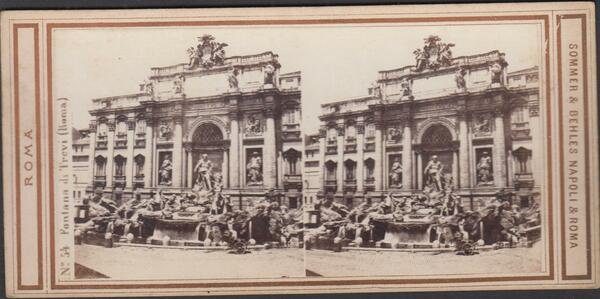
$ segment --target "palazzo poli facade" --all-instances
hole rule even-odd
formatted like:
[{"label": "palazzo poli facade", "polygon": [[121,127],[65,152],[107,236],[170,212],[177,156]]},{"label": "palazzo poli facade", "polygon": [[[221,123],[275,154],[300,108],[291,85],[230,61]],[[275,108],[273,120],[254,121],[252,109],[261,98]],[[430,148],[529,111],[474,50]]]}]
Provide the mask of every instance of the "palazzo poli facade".
[{"label": "palazzo poli facade", "polygon": [[451,48],[455,45],[443,43],[437,36],[431,36],[425,40],[424,48],[415,50],[416,65],[378,72],[379,77],[366,96],[323,104],[320,117],[321,127],[319,134],[305,136],[305,202],[310,203],[319,198],[332,198],[351,207],[364,200],[379,199],[391,192],[408,195],[427,188],[442,188],[442,184],[456,190],[466,208],[476,209],[487,201],[498,196],[508,196],[514,204],[530,205],[538,198],[542,176],[540,140],[533,140],[531,136],[543,136],[539,114],[538,67],[508,73],[508,57],[498,51],[452,58]]},{"label": "palazzo poli facade", "polygon": [[103,194],[118,201],[134,197],[149,197],[161,190],[165,193],[187,192],[203,180],[202,173],[208,168],[222,182],[223,192],[231,197],[233,205],[242,209],[250,200],[268,195],[293,208],[300,205],[301,180],[300,87],[300,72],[281,74],[277,55],[271,52],[254,55],[225,57],[225,44],[217,42],[211,35],[199,37],[199,45],[189,48],[190,62],[169,66],[152,68],[150,77],[141,84],[139,93],[93,99],[94,109],[90,111],[92,118],[90,125],[90,175],[92,181],[87,191]]}]

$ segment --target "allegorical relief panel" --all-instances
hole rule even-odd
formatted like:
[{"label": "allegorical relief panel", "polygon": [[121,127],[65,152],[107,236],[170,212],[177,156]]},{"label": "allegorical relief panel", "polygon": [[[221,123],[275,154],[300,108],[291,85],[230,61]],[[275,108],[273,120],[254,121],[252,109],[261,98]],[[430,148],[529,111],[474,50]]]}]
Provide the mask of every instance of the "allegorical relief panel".
[{"label": "allegorical relief panel", "polygon": [[387,139],[388,143],[400,143],[402,140],[403,134],[403,130],[402,126],[398,124],[394,124],[394,125],[387,127]]},{"label": "allegorical relief panel", "polygon": [[264,131],[264,118],[262,114],[260,113],[251,113],[245,115],[245,119],[244,134],[246,136],[262,136],[262,135]]},{"label": "allegorical relief panel", "polygon": [[173,125],[170,121],[162,120],[159,124],[157,132],[159,140],[166,141],[168,141],[172,139],[173,133]]},{"label": "allegorical relief panel", "polygon": [[487,112],[483,113],[478,113],[473,115],[472,122],[472,131],[474,136],[478,137],[483,136],[487,136],[491,135],[492,131],[492,124],[493,116],[491,112]]}]

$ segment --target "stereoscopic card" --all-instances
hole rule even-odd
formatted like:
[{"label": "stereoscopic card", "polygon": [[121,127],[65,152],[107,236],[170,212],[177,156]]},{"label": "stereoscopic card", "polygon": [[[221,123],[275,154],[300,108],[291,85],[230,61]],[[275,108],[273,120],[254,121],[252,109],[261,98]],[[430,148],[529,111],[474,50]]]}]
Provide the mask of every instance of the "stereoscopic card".
[{"label": "stereoscopic card", "polygon": [[598,288],[598,166],[595,14],[592,3],[576,3],[383,6],[75,11],[7,11],[1,13],[2,123],[6,294],[10,297],[132,296],[374,292]]}]

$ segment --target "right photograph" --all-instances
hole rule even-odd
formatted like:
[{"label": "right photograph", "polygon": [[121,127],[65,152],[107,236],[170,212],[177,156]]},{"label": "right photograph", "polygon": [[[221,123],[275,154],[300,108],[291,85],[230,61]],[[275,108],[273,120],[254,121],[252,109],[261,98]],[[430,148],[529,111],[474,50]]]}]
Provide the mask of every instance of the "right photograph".
[{"label": "right photograph", "polygon": [[320,82],[311,81],[310,70],[307,71],[303,105],[304,158],[303,165],[304,240],[307,276],[328,277],[451,275],[497,275],[534,274],[546,271],[547,241],[544,217],[547,200],[544,189],[544,119],[539,112],[544,105],[543,88],[542,40],[539,26],[534,24],[476,25],[461,26],[415,26],[370,28],[370,34],[354,34],[350,28],[336,28],[337,36],[331,36],[331,44],[346,50],[321,62]]}]

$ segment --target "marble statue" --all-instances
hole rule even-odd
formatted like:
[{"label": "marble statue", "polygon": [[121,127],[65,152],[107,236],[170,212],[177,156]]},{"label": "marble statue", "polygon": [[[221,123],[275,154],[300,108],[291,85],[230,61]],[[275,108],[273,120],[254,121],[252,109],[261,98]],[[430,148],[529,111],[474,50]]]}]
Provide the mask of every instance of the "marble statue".
[{"label": "marble statue", "polygon": [[405,78],[404,77],[400,83],[401,93],[401,100],[407,100],[412,99],[412,94],[411,83]]},{"label": "marble statue", "polygon": [[439,191],[443,191],[442,180],[442,174],[444,166],[438,159],[437,155],[433,155],[425,168],[424,172],[425,178],[425,185],[429,186],[433,189]]},{"label": "marble statue", "polygon": [[396,157],[391,167],[390,176],[391,185],[400,187],[402,184],[402,180],[401,182],[402,176],[402,165],[399,158],[397,157]]},{"label": "marble statue", "polygon": [[260,184],[262,181],[262,162],[261,158],[257,152],[253,152],[249,162],[246,167],[247,171],[247,176],[248,184],[253,185]]},{"label": "marble statue", "polygon": [[487,184],[491,184],[493,181],[493,177],[491,171],[492,166],[491,161],[492,163],[491,158],[488,153],[489,152],[483,152],[481,157],[478,163],[476,168],[477,170],[477,176],[478,184],[484,185]]},{"label": "marble statue", "polygon": [[228,79],[229,89],[232,90],[238,90],[238,88],[239,82],[237,77],[239,72],[237,71],[239,70],[235,69],[229,74]]},{"label": "marble statue", "polygon": [[416,49],[413,53],[415,56],[416,64],[414,70],[414,71],[419,72],[424,71],[427,66],[427,59],[424,52],[420,49]]},{"label": "marble statue", "polygon": [[171,185],[172,181],[172,164],[170,155],[165,155],[164,160],[163,160],[159,170],[159,184],[162,185]]},{"label": "marble statue", "polygon": [[456,73],[455,74],[455,80],[457,91],[462,92],[466,91],[466,83],[465,76],[467,72],[463,67],[459,67]]},{"label": "marble statue", "polygon": [[196,175],[196,180],[195,185],[198,186],[197,190],[205,190],[210,191],[213,187],[211,183],[212,166],[212,162],[208,158],[208,154],[202,154],[201,157],[194,168],[194,172]]},{"label": "marble statue", "polygon": [[181,75],[179,75],[173,82],[173,93],[176,94],[182,94],[183,92],[183,82],[185,81],[185,77]]},{"label": "marble statue", "polygon": [[495,62],[490,66],[491,84],[503,84],[503,80],[502,75],[503,68],[501,64],[497,62]]},{"label": "marble statue", "polygon": [[265,85],[272,84],[270,85],[275,85],[275,68],[272,64],[268,64],[264,67],[263,71],[264,75],[264,83]]},{"label": "marble statue", "polygon": [[143,84],[143,90],[146,94],[151,95],[153,95],[154,91],[153,87],[154,87],[152,82],[146,82],[146,80]]}]

